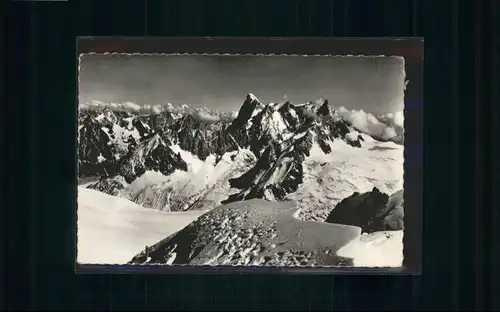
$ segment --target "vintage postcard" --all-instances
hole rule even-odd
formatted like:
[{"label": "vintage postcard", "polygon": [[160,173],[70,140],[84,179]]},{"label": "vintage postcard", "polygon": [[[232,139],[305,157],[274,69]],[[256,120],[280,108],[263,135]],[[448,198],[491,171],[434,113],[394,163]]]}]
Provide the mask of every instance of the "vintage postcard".
[{"label": "vintage postcard", "polygon": [[278,267],[401,267],[403,262],[404,212],[404,191],[405,90],[408,79],[405,74],[405,58],[399,56],[323,55],[167,54],[87,53],[79,56],[77,262],[81,264],[109,264]]}]

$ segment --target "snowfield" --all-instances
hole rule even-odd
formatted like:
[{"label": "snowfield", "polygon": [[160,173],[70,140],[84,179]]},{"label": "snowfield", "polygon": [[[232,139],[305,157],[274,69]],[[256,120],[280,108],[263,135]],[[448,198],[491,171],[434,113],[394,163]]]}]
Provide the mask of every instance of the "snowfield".
[{"label": "snowfield", "polygon": [[165,176],[158,172],[148,171],[128,186],[121,192],[123,196],[143,206],[164,211],[170,211],[206,209],[217,207],[232,191],[228,179],[243,174],[255,161],[255,157],[250,151],[245,149],[225,154],[219,162],[215,165],[215,158],[212,154],[204,162],[189,152],[184,151],[177,146],[172,146],[172,150],[181,155],[188,165],[188,171],[177,170],[169,176]]},{"label": "snowfield", "polygon": [[204,213],[206,211],[172,212],[163,212],[142,207],[126,199],[109,195],[79,186],[78,190],[77,255],[77,262],[88,264],[125,264],[133,258],[139,251],[180,230]]},{"label": "snowfield", "polygon": [[339,256],[353,259],[353,265],[356,267],[401,267],[403,264],[403,231],[386,231],[382,232],[377,232],[369,234],[365,233],[341,248],[337,251],[337,255]]},{"label": "snowfield", "polygon": [[301,208],[299,218],[305,220],[324,221],[329,213],[340,201],[356,192],[365,193],[376,187],[382,192],[391,194],[403,188],[404,160],[403,150],[404,146],[389,142],[383,142],[377,141],[365,134],[360,134],[364,141],[361,148],[353,148],[340,139],[329,143],[332,150],[330,154],[325,154],[317,144],[313,145],[310,156],[304,161],[304,183],[300,185],[298,191],[287,196],[288,199],[296,200]]}]

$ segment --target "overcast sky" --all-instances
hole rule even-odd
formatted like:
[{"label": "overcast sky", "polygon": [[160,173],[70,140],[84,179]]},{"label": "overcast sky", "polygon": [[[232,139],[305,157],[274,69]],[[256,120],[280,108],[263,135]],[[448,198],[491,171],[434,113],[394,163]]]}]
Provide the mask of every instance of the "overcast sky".
[{"label": "overcast sky", "polygon": [[176,104],[187,104],[193,107],[206,107],[223,111],[238,110],[247,93],[253,93],[263,102],[283,102],[286,98],[293,103],[301,103],[326,97],[333,106],[343,106],[350,109],[360,109],[377,114],[403,110],[404,65],[402,58],[388,57],[261,56],[232,56],[118,55],[85,55],[81,57],[79,95],[81,103],[93,100],[108,102],[132,101],[140,105],[169,103]]}]

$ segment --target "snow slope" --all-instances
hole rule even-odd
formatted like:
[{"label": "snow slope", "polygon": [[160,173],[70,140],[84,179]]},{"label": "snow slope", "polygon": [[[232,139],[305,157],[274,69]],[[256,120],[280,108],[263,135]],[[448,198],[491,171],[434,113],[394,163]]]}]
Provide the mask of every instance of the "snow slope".
[{"label": "snow slope", "polygon": [[88,264],[125,264],[135,255],[149,245],[155,244],[159,240],[180,230],[206,211],[172,212],[168,213],[142,207],[126,199],[105,194],[95,190],[79,187],[78,191],[77,254],[77,262]]},{"label": "snow slope", "polygon": [[354,226],[297,220],[296,215],[298,208],[294,201],[278,202],[271,202],[260,199],[253,199],[245,201],[235,202],[220,206],[205,214],[182,230],[151,247],[148,253],[140,253],[131,262],[135,264],[180,264],[203,265],[256,265],[285,266],[326,266],[349,265],[349,259],[342,259],[336,254],[337,250],[360,235],[362,229]]}]

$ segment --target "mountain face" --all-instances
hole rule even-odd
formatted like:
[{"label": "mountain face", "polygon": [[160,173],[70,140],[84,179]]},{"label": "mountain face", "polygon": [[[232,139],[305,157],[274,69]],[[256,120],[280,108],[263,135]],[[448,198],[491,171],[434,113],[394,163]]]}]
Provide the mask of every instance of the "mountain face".
[{"label": "mountain face", "polygon": [[[230,122],[225,121],[209,122],[191,115],[180,116],[165,111],[155,115],[142,115],[125,112],[114,112],[109,110],[80,112],[78,132],[79,150],[79,176],[101,176],[100,180],[88,187],[110,194],[119,194],[127,185],[132,183],[148,171],[159,172],[165,176],[169,176],[175,172],[189,172],[190,161],[183,155],[187,152],[200,161],[215,167],[228,156],[227,162],[234,161],[242,151],[247,150],[253,154],[254,161],[225,172],[223,177],[213,183],[214,187],[227,183],[235,192],[219,201],[225,203],[256,198],[279,201],[284,200],[287,195],[296,191],[304,180],[304,171],[303,162],[309,155],[313,145],[317,144],[325,154],[331,153],[331,143],[339,139],[354,147],[361,147],[364,139],[329,106],[327,100],[319,107],[311,102],[298,105],[289,102],[262,104],[253,94],[248,94],[242,105],[236,118]],[[170,195],[162,194],[164,200],[154,208],[162,209]],[[148,202],[143,195],[139,196],[135,195],[131,200]],[[192,199],[194,204],[199,198]]]}]

